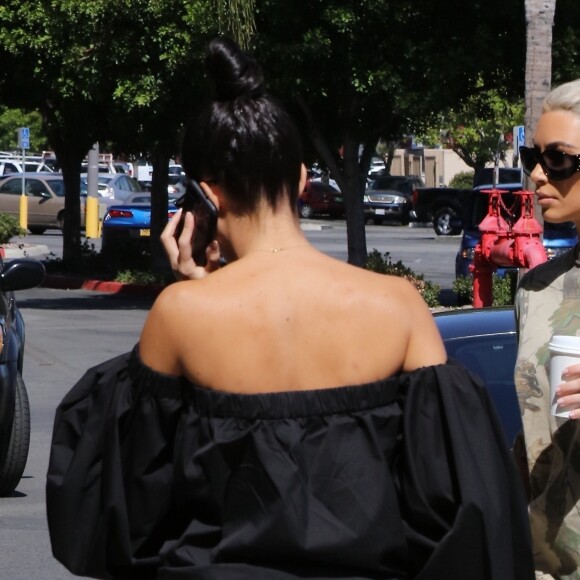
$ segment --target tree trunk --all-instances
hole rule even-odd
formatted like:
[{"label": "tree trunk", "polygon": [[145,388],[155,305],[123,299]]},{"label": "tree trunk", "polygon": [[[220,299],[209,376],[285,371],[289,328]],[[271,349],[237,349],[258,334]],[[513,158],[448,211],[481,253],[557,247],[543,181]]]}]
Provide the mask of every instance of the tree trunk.
[{"label": "tree trunk", "polygon": [[348,262],[354,265],[363,266],[367,258],[366,235],[362,185],[361,181],[358,155],[359,151],[359,141],[346,134],[343,140],[344,167],[343,171],[345,186],[344,192],[347,232]]},{"label": "tree trunk", "polygon": [[63,238],[63,254],[62,259],[65,266],[70,272],[78,272],[81,264],[81,210],[80,181],[81,165],[85,154],[80,154],[76,148],[70,150],[66,148],[55,149],[56,157],[62,171],[65,190],[65,204]]},{"label": "tree trunk", "polygon": [[[541,113],[543,100],[551,89],[552,50],[552,30],[554,19],[556,0],[525,0],[526,34],[525,104],[526,108],[525,117],[525,139],[527,146],[532,142],[534,130]],[[541,220],[541,212],[536,210],[536,215]],[[528,184],[525,189],[529,189]]]},{"label": "tree trunk", "polygon": [[[343,147],[344,161],[342,171],[337,162],[336,157],[332,152],[315,124],[308,106],[300,96],[297,100],[306,120],[311,140],[322,162],[330,171],[337,183],[344,197],[347,231],[348,262],[355,265],[361,266],[365,263],[367,256],[365,222],[363,201],[364,185],[364,179],[361,179],[358,158],[359,142],[345,135]],[[370,161],[370,156],[367,163],[367,174]]]},{"label": "tree trunk", "polygon": [[162,273],[169,270],[169,263],[166,256],[160,241],[160,236],[168,221],[168,170],[170,154],[162,148],[157,148],[152,152],[151,160],[153,169],[152,173],[151,194],[151,236],[150,240],[151,258],[152,267],[155,272]]}]

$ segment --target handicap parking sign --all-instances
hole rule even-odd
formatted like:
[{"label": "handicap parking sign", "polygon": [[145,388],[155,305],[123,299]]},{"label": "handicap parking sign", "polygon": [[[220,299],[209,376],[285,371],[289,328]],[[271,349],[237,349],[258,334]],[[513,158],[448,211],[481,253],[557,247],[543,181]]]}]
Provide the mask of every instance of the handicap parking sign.
[{"label": "handicap parking sign", "polygon": [[19,129],[18,138],[20,149],[30,149],[30,133],[28,127],[23,127]]},{"label": "handicap parking sign", "polygon": [[513,135],[514,147],[515,151],[519,153],[519,148],[525,145],[525,126],[515,126],[513,129]]}]

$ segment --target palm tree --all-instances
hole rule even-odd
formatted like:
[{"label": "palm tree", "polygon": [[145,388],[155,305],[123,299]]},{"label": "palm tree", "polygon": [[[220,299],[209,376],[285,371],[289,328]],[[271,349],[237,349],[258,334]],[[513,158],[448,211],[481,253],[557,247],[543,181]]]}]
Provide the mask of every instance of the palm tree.
[{"label": "palm tree", "polygon": [[531,142],[536,123],[541,113],[542,102],[551,88],[552,64],[552,32],[556,4],[556,0],[525,0],[526,34],[525,103],[526,107],[525,118],[525,136],[527,144]]},{"label": "palm tree", "polygon": [[218,27],[220,31],[226,33],[244,49],[248,49],[255,31],[255,0],[216,0],[218,19]]}]

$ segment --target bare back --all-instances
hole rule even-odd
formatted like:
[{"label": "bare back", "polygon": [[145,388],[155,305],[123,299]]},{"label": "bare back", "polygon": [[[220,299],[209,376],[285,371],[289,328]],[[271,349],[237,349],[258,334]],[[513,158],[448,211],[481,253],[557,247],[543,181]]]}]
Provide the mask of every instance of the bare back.
[{"label": "bare back", "polygon": [[446,361],[444,349],[431,316],[422,298],[410,284],[402,279],[373,273],[339,262],[308,246],[275,253],[257,252],[231,264],[203,279],[176,284],[167,289],[156,302],[144,329],[140,346],[144,362],[156,370],[170,374],[181,374],[197,384],[218,390],[238,392],[264,392],[309,389],[361,384],[385,378],[397,372]]}]

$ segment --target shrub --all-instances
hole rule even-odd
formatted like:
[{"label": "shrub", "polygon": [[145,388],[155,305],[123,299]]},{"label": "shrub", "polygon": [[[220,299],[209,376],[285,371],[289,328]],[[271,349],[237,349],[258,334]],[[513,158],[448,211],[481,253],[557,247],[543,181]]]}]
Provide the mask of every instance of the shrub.
[{"label": "shrub", "polygon": [[[515,289],[517,274],[509,272],[503,278],[493,273],[492,280],[492,288],[493,306],[506,306],[514,304]],[[473,280],[472,276],[461,276],[453,281],[452,287],[457,296],[457,301],[458,305],[465,305],[473,303]]]},{"label": "shrub", "polygon": [[18,219],[10,215],[6,214],[0,214],[0,244],[5,244],[9,242],[12,237],[19,236],[26,236],[26,230],[20,227]]},{"label": "shrub", "polygon": [[466,171],[457,173],[449,182],[449,187],[460,189],[470,189],[473,187],[474,171]]},{"label": "shrub", "polygon": [[429,307],[435,307],[440,306],[439,296],[440,292],[440,286],[425,280],[423,274],[417,274],[407,267],[403,265],[401,261],[394,263],[393,262],[388,251],[382,256],[378,250],[375,249],[369,254],[365,263],[364,268],[378,273],[402,277],[410,281],[420,293]]}]

